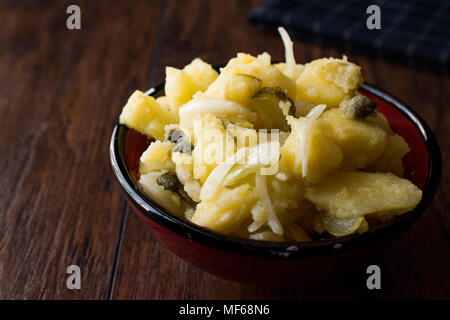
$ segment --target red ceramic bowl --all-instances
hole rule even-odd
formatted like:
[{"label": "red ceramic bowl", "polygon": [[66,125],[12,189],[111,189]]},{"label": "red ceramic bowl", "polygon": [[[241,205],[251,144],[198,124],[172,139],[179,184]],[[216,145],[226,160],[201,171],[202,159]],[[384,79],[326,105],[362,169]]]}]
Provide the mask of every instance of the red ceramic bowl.
[{"label": "red ceramic bowl", "polygon": [[[412,150],[404,157],[405,177],[423,190],[423,199],[413,211],[403,214],[375,227],[361,235],[355,234],[344,237],[303,242],[293,242],[279,243],[242,239],[218,233],[191,223],[172,214],[146,196],[137,185],[136,175],[139,158],[148,145],[146,138],[125,126],[118,124],[113,131],[110,147],[110,156],[113,170],[130,205],[159,241],[178,256],[202,270],[223,278],[240,282],[265,285],[278,285],[308,282],[312,279],[326,279],[344,270],[348,271],[354,267],[363,268],[362,264],[367,258],[376,257],[378,250],[384,250],[391,247],[396,235],[398,235],[422,215],[434,196],[439,183],[441,172],[441,156],[438,144],[430,129],[420,117],[402,102],[383,91],[368,84],[363,84],[360,91],[377,102],[377,110],[385,115],[392,129],[406,140]],[[164,94],[164,84],[157,86],[153,96],[157,97]]]}]

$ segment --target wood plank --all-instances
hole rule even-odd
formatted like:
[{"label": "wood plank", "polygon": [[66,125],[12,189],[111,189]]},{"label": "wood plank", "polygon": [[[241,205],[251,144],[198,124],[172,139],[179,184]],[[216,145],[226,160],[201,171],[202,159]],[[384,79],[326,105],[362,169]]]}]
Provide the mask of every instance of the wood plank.
[{"label": "wood plank", "polygon": [[[107,299],[125,203],[110,167],[109,156],[109,141],[113,126],[117,121],[123,99],[136,88],[145,89],[155,34],[155,29],[161,1],[116,1],[113,6],[109,1],[76,1],[81,8],[82,28],[78,31],[66,29],[66,7],[73,2],[52,0],[44,2],[28,1],[21,2],[11,1],[0,3],[0,84],[0,299]],[[66,287],[66,267],[72,264],[80,265],[82,273],[81,290],[69,291]]]},{"label": "wood plank", "polygon": [[[270,299],[289,298],[314,299],[377,298],[381,299],[398,298],[449,298],[450,278],[441,275],[446,275],[444,268],[450,261],[450,246],[448,234],[450,220],[448,195],[444,193],[450,186],[450,175],[445,171],[439,193],[430,209],[388,252],[381,252],[372,260],[382,269],[382,291],[372,292],[366,289],[365,265],[358,274],[346,274],[326,284],[319,286],[283,288],[265,288],[251,287],[225,281],[204,273],[185,263],[160,245],[135,215],[131,213],[128,221],[118,268],[114,298],[119,299]],[[164,79],[165,65],[182,67],[197,56],[213,64],[225,62],[238,52],[259,53],[267,50],[275,60],[283,59],[283,47],[278,35],[263,32],[248,24],[245,19],[255,2],[228,1],[226,7],[220,1],[191,1],[182,6],[176,5],[174,0],[169,2],[162,29],[161,50],[158,61],[153,61],[157,69],[151,71],[155,84]],[[449,78],[426,71],[417,70],[356,54],[347,54],[349,58],[362,66],[366,80],[389,91],[414,107],[436,132],[444,152],[444,163],[449,160],[450,142],[448,135],[450,115],[446,107],[449,101]],[[325,56],[341,56],[343,51],[295,41],[296,60],[303,62]]]}]

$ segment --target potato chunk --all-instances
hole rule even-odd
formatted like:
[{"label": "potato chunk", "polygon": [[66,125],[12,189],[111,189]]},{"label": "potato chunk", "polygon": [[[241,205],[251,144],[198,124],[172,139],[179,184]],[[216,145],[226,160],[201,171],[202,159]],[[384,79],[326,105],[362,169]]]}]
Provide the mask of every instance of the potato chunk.
[{"label": "potato chunk", "polygon": [[162,186],[157,183],[157,179],[161,176],[162,172],[151,172],[141,176],[138,182],[145,192],[151,199],[171,212],[181,216],[184,213],[185,209],[181,200],[180,196],[176,193],[169,190],[165,190]]},{"label": "potato chunk", "polygon": [[244,220],[250,217],[251,214],[250,209],[257,199],[257,195],[248,183],[233,189],[227,189],[225,188],[217,199],[213,201],[203,201],[198,204],[195,212],[192,218],[192,222],[202,226],[204,226],[216,231],[228,234],[237,230]]},{"label": "potato chunk", "polygon": [[296,85],[295,81],[288,77],[283,73],[275,66],[271,65],[270,67],[264,69],[259,75],[259,79],[262,79],[262,87],[273,87],[282,88],[289,97],[290,99],[295,100],[296,98]]},{"label": "potato chunk", "polygon": [[383,152],[386,145],[387,134],[386,131],[379,127],[362,120],[349,119],[338,109],[332,109],[323,113],[320,119],[323,132],[341,148],[344,157],[343,166],[347,169],[358,169],[365,168],[379,158]]},{"label": "potato chunk", "polygon": [[133,93],[124,107],[120,116],[120,123],[124,124],[128,127],[137,131],[142,134],[146,135],[148,137],[163,141],[165,132],[164,127],[169,124],[175,123],[177,120],[176,116],[172,114],[169,110],[160,105],[153,97],[143,95],[143,92],[137,90]]},{"label": "potato chunk", "polygon": [[170,105],[173,112],[177,112],[179,107],[191,99],[194,94],[198,91],[205,91],[212,82],[214,82],[218,75],[216,71],[208,64],[199,59],[195,59],[182,70],[170,67],[166,67],[166,75],[165,92]]},{"label": "potato chunk", "polygon": [[411,210],[420,202],[422,195],[422,191],[409,181],[398,177],[391,173],[346,172],[339,172],[327,177],[321,184],[307,187],[305,193],[305,198],[314,203],[319,211],[325,210],[330,214],[338,218],[345,219],[353,218],[375,213],[380,214],[400,214]]},{"label": "potato chunk", "polygon": [[196,80],[199,85],[201,91],[205,91],[208,88],[210,84],[214,82],[218,76],[218,72],[213,69],[211,65],[205,62],[199,58],[196,58],[189,64],[184,67],[183,70],[194,79]]},{"label": "potato chunk", "polygon": [[315,105],[320,104],[325,104],[331,107],[338,107],[341,101],[346,97],[351,97],[353,93],[363,81],[361,73],[360,67],[344,59],[326,58],[322,58],[313,61],[305,65],[305,68],[297,80],[297,99],[301,99]]},{"label": "potato chunk", "polygon": [[387,143],[383,153],[368,169],[371,171],[380,172],[391,172],[395,174],[402,178],[404,169],[402,161],[403,157],[410,151],[409,147],[405,140],[399,135],[395,134],[387,137]]},{"label": "potato chunk", "polygon": [[235,152],[235,144],[233,139],[226,131],[220,119],[210,113],[195,117],[193,125],[194,139],[195,146],[192,153],[193,159],[193,170],[194,178],[199,180],[203,184],[212,170]]},{"label": "potato chunk", "polygon": [[[221,69],[221,72],[218,78],[210,86],[205,92],[205,96],[210,97],[226,99],[227,97],[227,87],[229,83],[235,81],[235,75],[245,75],[254,77],[260,80],[262,87],[279,87],[294,101],[296,97],[296,85],[295,81],[285,75],[275,66],[271,64],[270,57],[266,52],[256,57],[246,54],[239,53],[236,58],[231,59],[225,67]],[[243,99],[244,103],[246,99]]]},{"label": "potato chunk", "polygon": [[168,141],[160,142],[162,141],[156,141],[151,143],[145,152],[140,156],[139,173],[141,175],[146,174],[152,171],[167,170],[171,170],[175,169],[175,166],[171,159],[171,152],[174,144]]},{"label": "potato chunk", "polygon": [[250,103],[250,99],[260,90],[261,86],[261,80],[255,77],[249,75],[243,74],[238,74],[232,76],[227,84],[225,89],[226,95],[226,99],[240,104],[246,106]]},{"label": "potato chunk", "polygon": [[198,82],[189,75],[185,71],[170,67],[166,67],[166,73],[165,92],[170,105],[172,110],[175,112],[177,111],[179,107],[191,99],[194,94],[201,89],[201,87]]},{"label": "potato chunk", "polygon": [[339,146],[324,134],[319,125],[319,120],[315,119],[295,119],[291,117],[289,121],[292,127],[292,132],[285,142],[281,150],[281,156],[280,163],[281,169],[290,173],[299,178],[304,178],[307,182],[314,183],[320,183],[332,169],[340,166],[343,156]]}]

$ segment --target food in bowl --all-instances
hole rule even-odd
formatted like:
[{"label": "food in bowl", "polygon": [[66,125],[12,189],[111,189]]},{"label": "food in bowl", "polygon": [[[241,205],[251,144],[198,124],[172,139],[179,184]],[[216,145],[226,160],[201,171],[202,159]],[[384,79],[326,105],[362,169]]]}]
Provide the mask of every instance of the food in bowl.
[{"label": "food in bowl", "polygon": [[415,208],[422,198],[422,191],[403,176],[402,158],[410,151],[407,142],[392,130],[383,115],[375,110],[376,103],[357,91],[363,81],[361,68],[347,59],[325,58],[298,65],[294,58],[292,42],[284,29],[279,28],[286,50],[286,62],[273,64],[268,52],[256,56],[240,53],[218,72],[212,66],[197,58],[182,69],[166,67],[165,95],[155,98],[138,90],[131,95],[120,116],[120,123],[148,137],[150,144],[141,156],[137,174],[139,185],[147,196],[173,214],[217,232],[255,240],[272,241],[305,241],[325,237],[336,237],[365,232],[376,225]]}]

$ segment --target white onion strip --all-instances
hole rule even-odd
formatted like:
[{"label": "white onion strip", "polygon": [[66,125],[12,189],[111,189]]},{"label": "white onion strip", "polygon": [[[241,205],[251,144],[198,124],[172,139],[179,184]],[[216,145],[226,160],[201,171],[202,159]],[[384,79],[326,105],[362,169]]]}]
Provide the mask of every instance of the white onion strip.
[{"label": "white onion strip", "polygon": [[266,176],[257,173],[255,180],[256,188],[260,196],[260,200],[263,204],[267,215],[268,223],[270,227],[275,234],[282,235],[283,233],[283,228],[274,210],[268,193],[267,186]]}]

